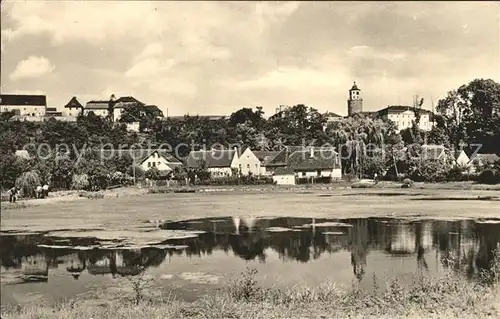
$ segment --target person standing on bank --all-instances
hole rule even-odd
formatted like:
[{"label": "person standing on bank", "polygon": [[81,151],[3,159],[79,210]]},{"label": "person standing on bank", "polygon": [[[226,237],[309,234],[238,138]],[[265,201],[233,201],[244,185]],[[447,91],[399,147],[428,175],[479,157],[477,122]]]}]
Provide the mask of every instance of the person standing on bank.
[{"label": "person standing on bank", "polygon": [[43,192],[42,186],[38,185],[36,188],[36,197],[37,199],[42,198],[42,190]]},{"label": "person standing on bank", "polygon": [[14,186],[15,187],[12,187],[9,191],[9,202],[14,203],[16,202],[16,198],[18,193],[18,188]]},{"label": "person standing on bank", "polygon": [[43,195],[44,199],[46,197],[48,197],[49,189],[49,187],[46,183],[43,187]]}]

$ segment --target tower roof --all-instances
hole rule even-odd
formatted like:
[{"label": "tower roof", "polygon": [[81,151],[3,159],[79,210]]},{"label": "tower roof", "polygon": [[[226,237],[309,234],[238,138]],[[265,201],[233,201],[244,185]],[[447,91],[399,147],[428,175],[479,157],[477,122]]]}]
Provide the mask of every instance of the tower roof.
[{"label": "tower roof", "polygon": [[63,107],[67,108],[70,107],[74,107],[83,108],[83,105],[78,101],[76,97],[74,97]]},{"label": "tower roof", "polygon": [[359,91],[360,90],[356,84],[355,80],[354,83],[351,89],[350,90],[350,91],[357,90]]}]

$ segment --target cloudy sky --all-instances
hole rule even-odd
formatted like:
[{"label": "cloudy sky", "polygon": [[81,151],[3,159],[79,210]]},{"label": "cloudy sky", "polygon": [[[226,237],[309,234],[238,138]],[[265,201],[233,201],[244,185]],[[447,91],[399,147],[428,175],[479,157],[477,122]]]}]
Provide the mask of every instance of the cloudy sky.
[{"label": "cloudy sky", "polygon": [[306,2],[212,2],[46,1],[2,1],[1,32],[1,75],[2,93],[43,93],[47,95],[49,106],[61,107],[74,95],[83,103],[91,99],[105,99],[112,95],[131,95],[146,103],[159,105],[171,115],[194,114],[228,114],[242,107],[262,105],[269,116],[278,105],[303,103],[321,110],[346,114],[346,101],[349,88],[355,80],[362,91],[365,110],[375,110],[391,104],[410,104],[415,93],[425,98],[424,107],[431,108],[431,97],[435,100],[444,96],[446,92],[476,78],[491,78],[500,82],[500,4],[492,2],[399,2]]}]

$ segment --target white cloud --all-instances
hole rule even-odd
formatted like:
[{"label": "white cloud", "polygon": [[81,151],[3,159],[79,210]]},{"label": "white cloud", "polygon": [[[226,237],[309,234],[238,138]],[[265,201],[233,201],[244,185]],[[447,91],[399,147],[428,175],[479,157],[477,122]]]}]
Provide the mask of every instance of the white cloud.
[{"label": "white cloud", "polygon": [[[242,89],[265,88],[281,88],[303,90],[316,87],[330,87],[339,85],[345,80],[343,75],[339,73],[323,72],[310,68],[303,68],[288,67],[278,70],[274,70],[259,78],[254,80],[250,80],[238,83],[235,87]],[[231,83],[227,83],[227,85],[232,85]]]},{"label": "white cloud", "polygon": [[140,60],[158,56],[163,54],[164,51],[162,43],[158,42],[153,42],[155,43],[151,43],[144,48],[135,58],[135,60]]},{"label": "white cloud", "polygon": [[158,58],[148,58],[139,61],[126,71],[125,76],[133,78],[145,78],[157,75],[162,73],[168,70],[175,65],[175,61],[171,59],[167,60],[162,60]]},{"label": "white cloud", "polygon": [[403,52],[385,52],[381,50],[378,50],[372,47],[364,45],[354,46],[350,48],[347,52],[349,56],[357,58],[363,58],[382,59],[391,61],[398,60],[406,58],[406,54]]},{"label": "white cloud", "polygon": [[10,80],[18,80],[24,78],[38,78],[44,75],[52,72],[55,68],[47,58],[34,56],[29,56],[26,60],[20,61],[16,68],[10,75]]}]

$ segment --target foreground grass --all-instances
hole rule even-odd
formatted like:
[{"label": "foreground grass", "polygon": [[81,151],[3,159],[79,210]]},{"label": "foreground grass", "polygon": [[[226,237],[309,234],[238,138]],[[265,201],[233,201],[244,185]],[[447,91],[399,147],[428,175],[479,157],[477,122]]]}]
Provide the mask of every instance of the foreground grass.
[{"label": "foreground grass", "polygon": [[496,251],[496,256],[492,263],[492,271],[481,276],[481,280],[469,281],[461,274],[450,271],[446,276],[438,278],[419,276],[410,285],[401,285],[397,279],[388,281],[387,287],[377,287],[374,280],[373,289],[365,292],[355,284],[351,290],[343,290],[329,283],[312,289],[302,287],[285,291],[277,289],[264,289],[254,280],[256,271],[250,269],[223,291],[208,295],[193,303],[186,303],[163,297],[146,298],[143,289],[148,286],[141,283],[134,285],[142,288],[127,296],[113,300],[101,301],[101,299],[74,301],[54,306],[35,305],[21,308],[2,309],[2,318],[20,318],[24,319],[45,318],[63,319],[70,318],[80,319],[99,318],[111,319],[120,318],[136,319],[143,318],[303,318],[471,318],[500,317],[500,244]]}]

